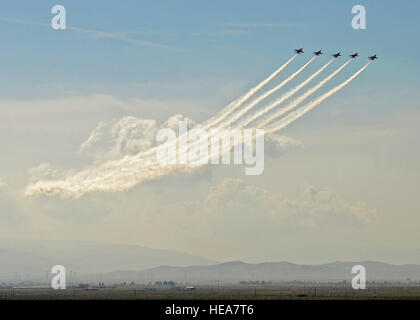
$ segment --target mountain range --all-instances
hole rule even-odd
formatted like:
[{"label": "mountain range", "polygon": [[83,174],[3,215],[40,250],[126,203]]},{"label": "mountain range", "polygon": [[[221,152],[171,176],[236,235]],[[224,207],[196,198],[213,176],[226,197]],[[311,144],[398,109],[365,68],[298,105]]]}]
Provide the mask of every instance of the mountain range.
[{"label": "mountain range", "polygon": [[134,245],[114,244],[80,241],[66,241],[6,239],[0,239],[0,280],[14,279],[18,277],[22,279],[46,279],[46,272],[50,271],[53,265],[64,265],[67,271],[72,271],[78,274],[87,274],[111,272],[117,270],[142,270],[162,265],[181,266],[212,264],[216,261],[177,251],[155,249]]},{"label": "mountain range", "polygon": [[262,281],[281,282],[302,281],[333,282],[350,281],[356,275],[351,273],[353,265],[363,265],[366,269],[366,277],[368,281],[420,281],[420,265],[394,265],[378,262],[369,261],[355,262],[336,262],[319,265],[303,265],[286,262],[271,262],[255,264],[250,264],[239,261],[230,262],[203,266],[173,267],[175,266],[162,266],[141,271],[119,271],[98,275],[96,279],[111,282],[118,282],[133,281],[137,283],[145,283],[157,281],[172,281],[184,283],[238,283],[241,281]]},{"label": "mountain range", "polygon": [[0,281],[17,281],[21,280],[46,281],[51,277],[50,271],[53,265],[63,265],[73,281],[101,281],[110,283],[125,282],[147,283],[157,281],[172,281],[184,283],[237,283],[241,281],[270,281],[274,282],[305,281],[322,281],[326,282],[349,281],[354,276],[351,272],[353,265],[363,265],[366,269],[368,281],[407,281],[407,279],[420,282],[420,265],[413,264],[397,265],[371,261],[351,262],[336,262],[324,264],[296,264],[288,262],[267,262],[254,264],[237,261],[221,263],[201,257],[176,251],[149,248],[135,245],[113,244],[82,241],[66,241],[7,239],[0,239]]}]

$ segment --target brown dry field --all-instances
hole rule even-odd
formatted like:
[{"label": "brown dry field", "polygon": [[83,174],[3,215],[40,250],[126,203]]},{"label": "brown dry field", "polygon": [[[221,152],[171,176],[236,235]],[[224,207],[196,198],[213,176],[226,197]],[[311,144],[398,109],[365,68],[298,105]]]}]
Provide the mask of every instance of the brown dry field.
[{"label": "brown dry field", "polygon": [[[420,300],[420,286],[411,285],[413,286],[382,286],[368,287],[364,290],[354,290],[350,287],[338,286],[295,286],[297,287],[288,286],[197,286],[195,291],[185,291],[183,287],[146,287],[142,286],[109,288],[100,288],[96,290],[89,290],[69,287],[65,290],[16,288],[0,288],[0,300],[53,300],[57,299],[72,300],[102,300],[106,299],[125,300],[163,300],[167,299],[174,300],[216,300],[220,299],[227,300],[328,300],[384,300],[397,300],[401,299]],[[150,291],[146,288],[154,288],[155,291]]]}]

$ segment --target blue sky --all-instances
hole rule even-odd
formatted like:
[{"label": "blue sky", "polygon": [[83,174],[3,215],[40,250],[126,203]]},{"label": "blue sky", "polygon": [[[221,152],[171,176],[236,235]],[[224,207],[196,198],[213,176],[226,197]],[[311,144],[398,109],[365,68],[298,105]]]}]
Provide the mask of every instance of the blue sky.
[{"label": "blue sky", "polygon": [[[420,156],[418,137],[420,133],[418,36],[420,29],[418,15],[420,4],[416,1],[152,1],[17,0],[0,2],[0,60],[2,64],[0,78],[0,236],[9,237],[89,240],[133,244],[186,251],[218,260],[238,259],[251,261],[288,260],[299,262],[327,262],[340,259],[359,259],[358,251],[341,250],[355,245],[372,249],[366,259],[420,263],[419,257],[377,256],[372,246],[418,248]],[[347,78],[367,62],[367,56],[376,53],[379,57],[351,84],[284,131],[291,144],[279,153],[267,154],[264,175],[252,178],[243,176],[243,169],[230,166],[213,168],[195,175],[170,178],[138,186],[127,192],[88,195],[76,200],[53,197],[26,198],[21,191],[31,181],[82,169],[106,161],[112,152],[84,154],[79,148],[101,121],[106,129],[114,129],[119,120],[132,115],[139,124],[146,119],[157,120],[159,124],[175,114],[181,113],[195,120],[206,119],[270,74],[293,55],[293,49],[302,47],[306,50],[272,84],[299,68],[312,57],[312,51],[322,49],[325,53],[285,88],[293,87],[327,62],[331,53],[341,51],[343,55],[319,77],[324,77],[346,61],[348,54],[358,51],[360,56],[322,90],[327,90]],[[51,9],[56,3],[66,6],[68,26],[92,31],[54,30],[49,26],[52,18]],[[363,4],[367,11],[367,30],[351,29],[352,6]],[[376,216],[377,220],[365,224],[356,219],[369,217]],[[94,31],[113,33],[119,40],[102,36]],[[322,257],[326,247],[339,254]],[[203,211],[201,201],[205,201],[209,208]],[[292,243],[289,247],[272,244]]]},{"label": "blue sky", "polygon": [[[329,53],[341,50],[346,54],[359,50],[363,58],[377,52],[381,58],[381,67],[364,76],[364,83],[371,82],[371,88],[379,90],[405,86],[415,88],[419,85],[416,75],[418,68],[417,54],[419,47],[416,37],[419,28],[416,14],[419,8],[418,2],[404,1],[397,4],[391,1],[266,1],[260,3],[253,1],[176,1],[156,1],[152,2],[128,1],[121,3],[98,1],[64,1],[7,1],[0,4],[2,16],[50,24],[52,16],[50,11],[53,4],[63,4],[67,10],[67,23],[71,26],[119,34],[133,38],[170,46],[171,48],[150,47],[111,39],[98,38],[91,35],[72,31],[57,31],[47,27],[12,23],[1,21],[0,38],[5,49],[0,54],[1,61],[8,61],[3,67],[0,93],[4,96],[16,97],[55,94],[48,89],[40,90],[33,88],[38,84],[65,84],[67,90],[87,91],[102,85],[120,87],[128,83],[190,80],[197,78],[216,77],[257,81],[290,56],[292,48],[303,47],[309,52],[319,48]],[[355,4],[364,4],[367,10],[367,30],[355,31],[350,26],[352,16],[351,7]],[[178,91],[173,94],[188,95],[192,93]]]}]

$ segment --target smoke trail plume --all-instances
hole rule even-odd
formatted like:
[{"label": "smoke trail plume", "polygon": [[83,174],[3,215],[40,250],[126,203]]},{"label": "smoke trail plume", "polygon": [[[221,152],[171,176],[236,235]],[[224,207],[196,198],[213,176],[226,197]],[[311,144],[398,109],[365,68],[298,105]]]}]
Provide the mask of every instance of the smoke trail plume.
[{"label": "smoke trail plume", "polygon": [[294,56],[267,78],[260,83],[255,87],[250,90],[245,94],[230,104],[217,115],[211,119],[210,119],[203,124],[203,129],[207,129],[215,125],[228,116],[233,112],[239,108],[244,103],[252,97],[266,85],[276,77],[295,59],[297,55]]},{"label": "smoke trail plume", "polygon": [[[236,113],[233,113],[231,117],[227,121],[221,122],[229,116],[227,115],[219,117],[218,121],[223,123],[217,127],[214,134],[227,127],[232,123],[239,119],[244,115],[251,109],[260,102],[269,96],[273,94],[279,90],[295,78],[302,72],[314,61],[316,57],[313,57],[305,64],[298,70],[275,87],[267,91],[258,97],[250,103]],[[189,146],[184,151],[186,154],[190,148],[198,144],[200,142],[196,142]],[[332,61],[332,60],[316,73],[318,74],[329,65]],[[236,127],[240,128],[243,126],[240,124]],[[202,129],[207,129],[210,127],[206,126]],[[314,77],[310,77],[311,81]],[[309,82],[307,79],[305,82]],[[302,85],[297,87],[303,87]]]},{"label": "smoke trail plume", "polygon": [[[127,190],[138,184],[157,179],[162,177],[179,173],[190,172],[203,165],[188,164],[184,165],[176,164],[163,166],[158,163],[154,157],[145,157],[146,154],[154,153],[157,148],[152,148],[146,152],[125,156],[121,159],[112,161],[108,161],[100,165],[93,165],[89,167],[72,174],[68,174],[65,178],[57,180],[39,181],[30,184],[26,187],[25,194],[29,196],[40,194],[61,194],[65,196],[78,197],[91,192],[114,192]],[[349,79],[312,102],[285,117],[276,124],[270,127],[266,130],[266,134],[274,133],[300,118],[312,109],[329,97],[343,88],[358,76],[370,64],[367,64]]]},{"label": "smoke trail plume", "polygon": [[[315,86],[308,90],[302,95],[280,110],[267,118],[259,122],[256,126],[261,128],[267,125],[267,124],[293,109],[322,87],[332,79],[348,65],[352,60],[351,58],[339,68],[319,83]],[[278,105],[275,101],[272,106],[266,107],[272,109]]]},{"label": "smoke trail plume", "polygon": [[181,172],[188,172],[194,169],[194,166],[186,165],[173,165],[161,166],[155,162],[151,162],[133,161],[133,157],[124,157],[122,160],[108,162],[96,167],[92,167],[81,171],[62,180],[41,181],[28,185],[25,191],[25,196],[33,196],[39,194],[45,194],[52,195],[61,194],[64,196],[78,198],[84,194],[92,192],[115,192],[127,190],[139,184],[173,174]]},{"label": "smoke trail plume", "polygon": [[336,93],[347,85],[360,75],[368,66],[371,63],[369,62],[359,70],[348,79],[339,85],[322,95],[318,98],[312,102],[300,108],[279,121],[278,123],[271,126],[265,133],[273,133],[278,131],[304,116],[307,113],[320,104],[325,100]]},{"label": "smoke trail plume", "polygon": [[[39,181],[33,184],[28,185],[25,192],[27,196],[44,193],[49,194],[56,194],[61,193],[69,196],[78,197],[88,192],[109,192],[113,191],[126,190],[132,187],[136,184],[159,178],[160,177],[181,170],[191,170],[185,165],[181,165],[167,166],[163,167],[154,161],[153,156],[157,150],[157,146],[133,156],[126,156],[119,160],[113,161],[109,161],[97,167],[93,167],[83,170],[72,176],[69,176],[62,180],[50,181]],[[296,57],[295,55],[268,77],[235,101],[230,104],[217,115],[203,124],[205,130],[210,128],[219,122],[238,108],[282,72]],[[177,144],[181,137],[178,137],[172,144]]]},{"label": "smoke trail plume", "polygon": [[[296,77],[303,71],[314,61],[316,57],[314,57],[311,59],[303,66],[297,71],[275,87],[269,90],[257,98],[249,104],[247,105],[237,113],[232,115],[230,119],[225,123],[224,122],[224,127],[225,127],[234,122],[238,120],[256,105],[260,102],[276,92],[282,88]],[[223,117],[222,120],[224,119]]]},{"label": "smoke trail plume", "polygon": [[[273,73],[268,77],[246,93],[239,98],[235,100],[222,110],[214,117],[197,126],[204,130],[210,129],[211,128],[219,123],[227,117],[233,112],[244,104],[248,100],[252,97],[265,86],[274,79],[295,59],[297,55],[294,55],[285,63]],[[155,147],[143,152],[142,157],[146,157],[151,156],[156,152],[157,148]],[[172,144],[178,143],[181,137],[178,137]]]},{"label": "smoke trail plume", "polygon": [[241,127],[245,127],[250,123],[259,118],[292,96],[304,87],[310,82],[314,79],[334,61],[334,59],[331,59],[330,61],[317,71],[308,78],[303,82],[282,96],[273,103],[259,111],[253,115],[241,122],[240,125]]}]

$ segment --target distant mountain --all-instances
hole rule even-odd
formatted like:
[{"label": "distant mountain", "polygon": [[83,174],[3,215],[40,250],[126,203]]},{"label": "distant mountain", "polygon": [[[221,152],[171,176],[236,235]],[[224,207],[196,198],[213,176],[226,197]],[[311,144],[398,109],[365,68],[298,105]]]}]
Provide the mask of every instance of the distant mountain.
[{"label": "distant mountain", "polygon": [[165,280],[186,283],[237,283],[241,281],[335,281],[351,280],[354,275],[350,273],[353,265],[360,264],[366,267],[368,280],[404,281],[409,278],[416,281],[420,280],[420,265],[393,265],[384,263],[368,261],[356,262],[338,262],[316,265],[295,264],[287,262],[271,262],[252,264],[236,261],[217,264],[215,261],[176,251],[154,249],[133,245],[112,244],[83,241],[16,240],[8,239],[0,239],[0,281],[11,280],[46,280],[52,266],[59,264],[66,266],[68,274],[72,271],[77,273],[77,277],[69,280],[83,281],[128,282],[145,283]]},{"label": "distant mountain", "polygon": [[0,249],[0,280],[13,280],[17,279],[21,280],[36,279],[42,278],[43,274],[45,278],[45,270],[48,270],[47,266],[53,266],[54,264],[53,260],[31,253],[5,249]]},{"label": "distant mountain", "polygon": [[68,271],[73,271],[78,274],[103,273],[119,270],[142,270],[163,265],[181,266],[214,264],[215,261],[180,252],[168,250],[153,249],[134,245],[112,244],[81,241],[20,240],[8,239],[0,239],[0,280],[19,278],[20,279],[46,278],[46,273],[55,265],[60,264],[65,266]]},{"label": "distant mountain", "polygon": [[366,267],[367,280],[405,281],[409,278],[412,280],[420,280],[420,265],[402,265],[400,266],[377,262],[368,262],[337,262],[320,265],[301,265],[285,262],[272,262],[256,264],[249,264],[242,262],[230,262],[205,266],[192,266],[186,267],[164,266],[159,267],[137,272],[133,271],[120,271],[99,275],[91,279],[99,279],[110,282],[121,282],[134,281],[140,283],[145,283],[157,281],[173,281],[185,283],[209,283],[214,282],[237,283],[241,281],[257,280],[264,281],[331,281],[336,282],[345,280],[350,281],[354,275],[351,272],[353,265],[360,264]]}]

